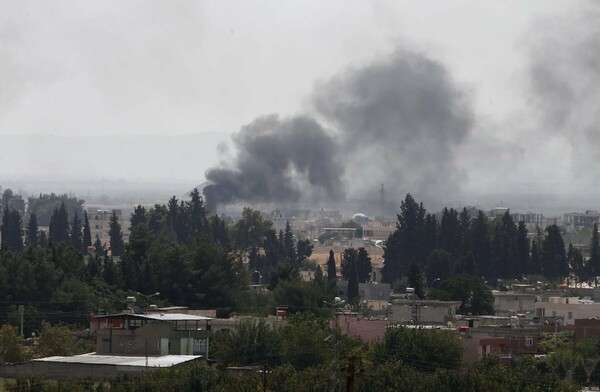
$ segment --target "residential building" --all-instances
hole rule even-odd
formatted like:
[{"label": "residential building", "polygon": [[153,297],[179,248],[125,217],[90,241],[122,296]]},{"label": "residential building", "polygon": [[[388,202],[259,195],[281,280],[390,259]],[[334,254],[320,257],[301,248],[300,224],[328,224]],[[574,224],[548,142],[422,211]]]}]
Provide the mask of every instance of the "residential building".
[{"label": "residential building", "polygon": [[575,228],[579,228],[584,227],[589,228],[593,227],[594,223],[598,223],[600,218],[600,214],[598,211],[588,210],[584,212],[575,212],[565,213],[563,216],[563,224],[566,226],[570,226]]},{"label": "residential building", "polygon": [[134,313],[130,310],[126,313],[97,316],[92,316],[90,323],[90,333],[96,342],[96,353],[71,356],[57,356],[42,358],[23,364],[0,367],[0,377],[17,378],[26,378],[34,375],[39,378],[52,379],[87,378],[97,380],[108,380],[122,375],[180,365],[196,360],[208,358],[212,318],[181,313]]},{"label": "residential building", "polygon": [[564,318],[564,325],[572,325],[575,323],[575,319],[580,319],[600,317],[600,303],[596,303],[591,300],[580,300],[579,297],[550,297],[547,302],[536,302],[534,306],[535,308],[535,317],[548,318],[548,317],[557,318]]},{"label": "residential building", "polygon": [[459,301],[417,300],[408,297],[395,299],[391,300],[391,308],[390,319],[397,322],[409,322],[431,324],[445,324],[454,318],[458,309],[463,302]]},{"label": "residential building", "polygon": [[508,292],[494,291],[492,292],[494,299],[494,314],[497,316],[509,316],[519,314],[529,314],[532,318],[535,311],[535,304],[538,297],[534,293],[511,291]]},{"label": "residential building", "polygon": [[123,240],[126,244],[129,239],[129,232],[130,222],[129,217],[124,216],[121,209],[110,209],[112,210],[93,208],[87,208],[88,219],[90,227],[92,242],[95,242],[98,237],[104,246],[108,246],[110,242],[109,229],[110,231],[110,220],[113,214],[116,214],[118,221],[121,226],[121,230],[123,234]]}]

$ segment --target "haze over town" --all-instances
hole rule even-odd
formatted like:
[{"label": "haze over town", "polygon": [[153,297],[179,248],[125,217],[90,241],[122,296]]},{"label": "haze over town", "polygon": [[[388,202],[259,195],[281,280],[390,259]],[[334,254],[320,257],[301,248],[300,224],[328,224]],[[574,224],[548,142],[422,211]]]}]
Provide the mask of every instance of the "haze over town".
[{"label": "haze over town", "polygon": [[[598,188],[593,178],[598,159],[598,111],[594,108],[599,92],[597,5],[593,2],[537,1],[502,6],[493,2],[366,2],[349,5],[345,2],[262,3],[244,2],[121,3],[89,2],[85,7],[70,1],[57,4],[4,2],[1,19],[0,106],[0,184],[27,192],[73,192],[79,195],[122,195],[153,190],[158,197],[184,193],[209,179],[218,185],[215,193],[226,202],[312,203],[377,198],[380,184],[385,182],[388,200],[398,201],[409,191],[432,208],[468,205],[490,208],[499,204],[549,214],[570,210],[597,209]],[[287,153],[275,157],[273,150]]]}]

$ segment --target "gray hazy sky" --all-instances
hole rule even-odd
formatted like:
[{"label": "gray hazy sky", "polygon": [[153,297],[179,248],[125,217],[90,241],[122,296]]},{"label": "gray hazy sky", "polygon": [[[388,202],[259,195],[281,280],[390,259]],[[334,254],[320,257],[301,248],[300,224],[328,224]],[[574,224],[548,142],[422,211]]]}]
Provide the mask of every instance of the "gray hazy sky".
[{"label": "gray hazy sky", "polygon": [[511,111],[519,94],[518,77],[525,63],[523,43],[541,20],[575,14],[587,8],[585,3],[570,1],[371,1],[106,1],[1,1],[0,24],[0,134],[89,135],[126,134],[159,134],[238,131],[239,127],[266,113],[294,114],[301,110],[316,81],[328,78],[347,67],[372,62],[399,48],[417,49],[445,63],[456,79],[471,88],[480,113],[496,117]]},{"label": "gray hazy sky", "polygon": [[[493,1],[279,1],[16,1],[0,0],[0,145],[4,135],[34,135],[57,136],[156,135],[234,133],[260,116],[274,113],[285,116],[314,112],[312,98],[317,87],[342,73],[382,61],[400,50],[416,51],[444,66],[452,82],[465,93],[473,112],[473,126],[466,138],[453,150],[463,181],[461,189],[468,193],[511,192],[511,187],[532,187],[543,192],[555,190],[571,180],[579,190],[594,179],[585,169],[600,161],[596,148],[600,144],[597,102],[600,80],[598,9],[593,2],[565,0]],[[18,168],[0,157],[0,177],[45,175],[35,157],[24,157]],[[172,168],[145,173],[141,163],[127,179],[176,176]],[[202,182],[206,167],[179,175],[182,181]],[[82,163],[82,173],[103,171],[89,163]],[[58,177],[64,157],[51,169]],[[70,170],[70,179],[80,174]]]}]

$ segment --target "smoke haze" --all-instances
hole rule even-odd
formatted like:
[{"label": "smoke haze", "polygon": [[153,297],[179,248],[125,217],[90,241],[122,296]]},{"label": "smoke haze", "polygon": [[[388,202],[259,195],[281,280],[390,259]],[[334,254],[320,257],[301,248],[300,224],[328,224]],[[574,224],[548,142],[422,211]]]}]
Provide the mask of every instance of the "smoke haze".
[{"label": "smoke haze", "polygon": [[203,190],[212,208],[218,203],[245,202],[297,202],[303,194],[313,196],[322,195],[321,200],[343,199],[348,188],[350,197],[364,197],[384,182],[393,198],[410,191],[416,193],[425,201],[454,194],[458,191],[461,180],[454,158],[454,148],[466,138],[472,125],[471,110],[465,95],[451,80],[443,65],[418,53],[403,51],[392,55],[387,60],[370,64],[362,68],[350,69],[329,81],[317,85],[311,99],[315,114],[334,129],[328,132],[314,119],[305,116],[281,121],[275,116],[262,117],[244,127],[233,140],[238,153],[233,168],[214,168],[207,171],[206,177],[212,184]]}]

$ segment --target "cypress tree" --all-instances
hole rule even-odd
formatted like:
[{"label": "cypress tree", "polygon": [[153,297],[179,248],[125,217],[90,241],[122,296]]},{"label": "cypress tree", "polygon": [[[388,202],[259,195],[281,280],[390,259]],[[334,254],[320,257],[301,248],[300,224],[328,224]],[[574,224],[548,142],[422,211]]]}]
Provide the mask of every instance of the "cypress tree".
[{"label": "cypress tree", "polygon": [[26,231],[26,245],[30,247],[35,248],[39,246],[39,237],[38,233],[39,229],[36,214],[32,213],[29,218]]},{"label": "cypress tree", "polygon": [[335,262],[334,251],[330,249],[329,256],[327,263],[327,277],[329,282],[335,282],[336,280],[336,273],[337,275],[336,268],[336,264]]},{"label": "cypress tree", "polygon": [[48,238],[46,232],[42,230],[39,231],[39,236],[38,243],[40,248],[47,248],[49,244],[48,243]]},{"label": "cypress tree", "polygon": [[296,261],[296,253],[293,235],[289,221],[286,221],[285,232],[284,230],[282,244],[284,252],[284,255],[287,261],[292,264]]},{"label": "cypress tree", "polygon": [[3,249],[15,251],[21,251],[23,247],[23,230],[21,217],[19,212],[15,210],[9,210],[7,206],[6,206],[3,211],[2,225],[0,226],[1,242],[0,247]]},{"label": "cypress tree", "polygon": [[55,209],[50,221],[50,241],[54,244],[61,242],[66,244],[70,243],[69,238],[69,229],[68,214],[64,204],[64,201],[59,208]]},{"label": "cypress tree", "polygon": [[528,238],[528,232],[525,223],[522,221],[518,223],[517,231],[516,244],[516,265],[518,273],[521,274],[530,273],[530,242]]},{"label": "cypress tree", "polygon": [[194,188],[190,195],[191,199],[187,206],[189,217],[190,231],[190,235],[195,236],[199,234],[207,231],[207,223],[206,212],[202,196],[200,194],[197,188]]},{"label": "cypress tree", "polygon": [[83,230],[82,249],[83,253],[87,255],[88,254],[88,250],[92,245],[91,233],[90,228],[87,212],[88,211],[84,211],[84,225]]},{"label": "cypress tree", "polygon": [[490,269],[490,241],[488,231],[487,219],[483,211],[479,210],[476,218],[471,222],[470,235],[470,246],[473,253],[474,262],[476,271],[490,280],[491,276]]},{"label": "cypress tree", "polygon": [[146,210],[143,206],[139,205],[135,207],[130,219],[130,230],[132,230],[139,225],[146,222]]},{"label": "cypress tree", "polygon": [[109,226],[110,248],[112,256],[122,256],[124,249],[123,237],[122,235],[121,226],[118,221],[118,218],[114,210],[110,219]]},{"label": "cypress tree", "polygon": [[598,231],[598,225],[596,221],[592,229],[592,233],[590,247],[590,258],[588,262],[590,272],[590,276],[594,278],[595,288],[598,284],[598,279],[597,277],[600,273],[600,237]]},{"label": "cypress tree", "polygon": [[382,270],[382,280],[387,283],[392,283],[402,275],[406,270],[411,262],[416,261],[424,263],[427,257],[424,236],[425,221],[426,211],[422,204],[418,204],[410,194],[407,194],[405,198],[401,203],[400,212],[397,216],[396,230],[388,237],[387,244],[384,253],[384,266]]},{"label": "cypress tree", "polygon": [[348,283],[347,292],[348,302],[351,304],[355,304],[359,299],[359,284],[357,271],[355,262],[351,262],[351,265],[349,269]]},{"label": "cypress tree", "polygon": [[543,272],[546,277],[553,279],[559,279],[565,277],[568,273],[568,267],[566,257],[564,242],[557,225],[553,224],[546,228],[547,234],[542,244],[541,252],[541,256],[543,268]]},{"label": "cypress tree", "polygon": [[73,247],[79,251],[82,251],[82,232],[81,221],[78,215],[75,211],[71,225],[71,243]]}]

